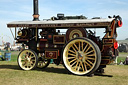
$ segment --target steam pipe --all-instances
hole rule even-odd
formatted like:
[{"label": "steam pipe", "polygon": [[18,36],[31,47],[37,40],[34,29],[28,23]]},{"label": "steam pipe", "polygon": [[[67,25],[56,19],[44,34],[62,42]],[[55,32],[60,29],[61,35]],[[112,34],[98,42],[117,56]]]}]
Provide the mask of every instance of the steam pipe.
[{"label": "steam pipe", "polygon": [[33,21],[39,21],[39,17],[38,10],[38,0],[33,0],[33,7],[34,11],[33,9],[34,12],[33,17]]}]

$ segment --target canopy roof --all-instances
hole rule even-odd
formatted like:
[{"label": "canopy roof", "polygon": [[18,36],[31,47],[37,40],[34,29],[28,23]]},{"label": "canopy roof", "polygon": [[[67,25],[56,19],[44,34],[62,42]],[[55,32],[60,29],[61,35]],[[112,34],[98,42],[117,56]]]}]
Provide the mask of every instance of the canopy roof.
[{"label": "canopy roof", "polygon": [[105,27],[109,26],[114,19],[115,18],[110,18],[106,19],[79,19],[65,20],[57,20],[53,21],[51,20],[45,21],[47,20],[43,21],[17,21],[11,22],[7,24],[7,27],[11,28],[12,27],[33,27],[36,28],[34,27],[45,28],[49,28],[52,27],[59,28],[63,27],[61,28],[66,27],[90,27],[88,28],[93,27]]}]

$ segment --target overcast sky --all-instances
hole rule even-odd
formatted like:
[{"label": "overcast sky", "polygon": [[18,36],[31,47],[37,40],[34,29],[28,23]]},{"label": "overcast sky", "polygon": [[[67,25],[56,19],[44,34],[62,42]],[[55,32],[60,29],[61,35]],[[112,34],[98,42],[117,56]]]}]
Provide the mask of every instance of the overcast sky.
[{"label": "overcast sky", "polygon": [[[110,15],[111,16],[115,15],[119,15],[122,17],[123,21],[123,27],[119,28],[118,29],[118,40],[122,40],[126,38],[128,38],[128,0],[39,0],[39,8],[40,20],[47,19],[48,19],[53,16],[56,16],[57,13],[63,13],[66,15],[84,15],[89,18],[95,17],[99,17],[106,18]],[[0,0],[0,45],[2,41],[2,40],[2,36],[4,38],[3,40],[6,41],[11,41],[12,44],[13,39],[10,31],[7,27],[6,24],[12,21],[22,21],[31,20],[33,19],[32,14],[33,16],[33,0]],[[103,35],[103,31],[98,31],[98,34],[102,36]]]}]

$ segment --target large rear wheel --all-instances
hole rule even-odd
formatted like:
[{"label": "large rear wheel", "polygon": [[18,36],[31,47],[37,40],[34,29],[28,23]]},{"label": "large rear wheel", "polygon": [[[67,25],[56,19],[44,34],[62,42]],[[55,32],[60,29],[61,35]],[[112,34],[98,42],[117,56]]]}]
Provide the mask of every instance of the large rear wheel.
[{"label": "large rear wheel", "polygon": [[34,69],[37,65],[37,58],[38,60],[37,55],[34,51],[28,49],[26,50],[21,51],[19,55],[18,54],[18,59],[17,59],[19,67],[24,70],[29,70]]},{"label": "large rear wheel", "polygon": [[101,55],[99,47],[91,40],[86,38],[77,38],[70,40],[65,46],[63,52],[63,62],[66,69],[70,72],[76,75],[89,75],[95,72],[99,66],[101,61]]}]

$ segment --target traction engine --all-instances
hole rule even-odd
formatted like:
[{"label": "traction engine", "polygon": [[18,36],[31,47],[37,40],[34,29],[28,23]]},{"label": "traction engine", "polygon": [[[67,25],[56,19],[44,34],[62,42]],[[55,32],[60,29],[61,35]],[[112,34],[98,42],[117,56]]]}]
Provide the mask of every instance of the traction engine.
[{"label": "traction engine", "polygon": [[[116,29],[117,31],[117,28],[122,26],[122,20],[120,16],[116,16],[110,17],[110,15],[107,19],[97,18],[88,19],[84,16],[64,16],[64,14],[57,14],[57,17],[51,17],[51,19],[39,20],[38,7],[38,0],[33,0],[34,4],[34,8],[33,21],[21,21],[11,22],[6,25],[10,28],[14,28],[15,30],[15,37],[16,43],[20,43],[24,45],[28,46],[28,49],[25,49],[20,52],[18,56],[18,64],[21,69],[26,70],[31,70],[35,68],[36,67],[41,68],[45,68],[50,64],[50,60],[53,59],[53,61],[56,65],[63,64],[66,69],[70,72],[76,75],[90,75],[97,71],[98,72],[102,72],[105,67],[112,62],[113,62],[118,54],[117,47],[118,49],[118,44],[116,40],[117,34]],[[95,35],[95,32],[91,31],[92,28],[99,29],[105,29],[105,34],[103,38],[101,38]]]}]

